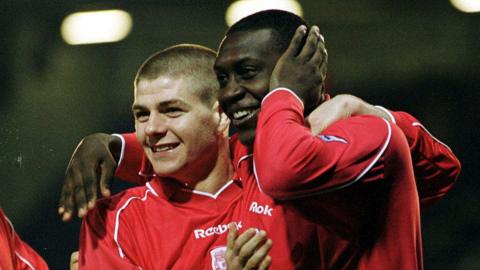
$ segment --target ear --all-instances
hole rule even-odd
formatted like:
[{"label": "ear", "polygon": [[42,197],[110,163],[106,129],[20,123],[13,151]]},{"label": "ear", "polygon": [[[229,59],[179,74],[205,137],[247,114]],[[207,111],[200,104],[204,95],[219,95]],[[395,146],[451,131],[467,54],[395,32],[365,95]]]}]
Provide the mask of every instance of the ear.
[{"label": "ear", "polygon": [[214,105],[213,106],[213,110],[215,111],[217,119],[218,126],[217,129],[218,133],[223,133],[228,136],[228,132],[229,128],[230,120],[226,114],[225,114],[220,106],[218,101],[215,101]]}]

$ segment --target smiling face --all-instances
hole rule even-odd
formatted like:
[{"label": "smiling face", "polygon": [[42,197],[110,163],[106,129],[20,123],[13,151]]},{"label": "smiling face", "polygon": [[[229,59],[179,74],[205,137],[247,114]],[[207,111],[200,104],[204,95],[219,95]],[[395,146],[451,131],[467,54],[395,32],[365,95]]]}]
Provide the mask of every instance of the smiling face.
[{"label": "smiling face", "polygon": [[135,92],[134,103],[132,108],[135,120],[135,125],[137,137],[143,147],[145,153],[151,163],[156,174],[161,177],[168,177],[187,183],[193,174],[201,174],[201,171],[210,169],[218,154],[216,150],[219,128],[219,115],[217,103],[206,102],[199,97],[200,90],[193,89],[200,85],[186,76],[175,76],[163,75],[155,79],[142,79],[137,82]]},{"label": "smiling face", "polygon": [[269,92],[269,87],[270,77],[278,59],[281,55],[280,50],[275,47],[275,38],[271,29],[261,29],[257,30],[250,30],[235,32],[227,35],[220,46],[215,64],[215,71],[220,85],[219,100],[221,107],[231,120],[233,125],[239,131],[239,138],[244,145],[252,145],[255,137],[255,130],[257,123],[257,119],[263,97]]}]

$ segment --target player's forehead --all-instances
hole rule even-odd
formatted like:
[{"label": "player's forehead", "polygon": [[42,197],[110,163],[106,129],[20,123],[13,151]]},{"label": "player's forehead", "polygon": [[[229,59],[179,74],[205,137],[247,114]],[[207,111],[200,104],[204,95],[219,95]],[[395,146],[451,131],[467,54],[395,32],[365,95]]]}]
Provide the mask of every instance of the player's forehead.
[{"label": "player's forehead", "polygon": [[197,91],[197,85],[193,79],[186,76],[161,76],[154,79],[149,79],[139,80],[136,86],[135,91],[133,107],[142,107],[155,106],[159,104],[167,105],[183,105],[194,106],[200,103],[199,91]]},{"label": "player's forehead", "polygon": [[246,59],[257,59],[262,60],[268,58],[271,54],[275,44],[274,32],[270,29],[254,29],[250,30],[246,30],[232,33],[226,36],[220,45],[217,58],[215,64],[215,69],[221,69],[236,64],[240,61],[244,61]]}]

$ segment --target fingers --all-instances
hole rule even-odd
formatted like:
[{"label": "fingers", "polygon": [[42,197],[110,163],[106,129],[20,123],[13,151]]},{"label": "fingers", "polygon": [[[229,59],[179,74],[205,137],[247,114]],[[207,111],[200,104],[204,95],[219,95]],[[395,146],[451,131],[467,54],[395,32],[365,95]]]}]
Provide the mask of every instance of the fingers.
[{"label": "fingers", "polygon": [[[80,204],[76,204],[80,207],[79,211],[83,208],[90,210],[94,208],[95,202],[97,198],[97,186],[96,173],[92,170],[85,169],[85,174],[83,178],[83,183],[81,184],[85,190],[86,204],[85,206],[84,206]],[[81,178],[81,175],[77,176]]]},{"label": "fingers", "polygon": [[100,184],[99,182],[100,190],[101,194],[105,197],[109,197],[111,194],[110,188],[111,186],[116,168],[116,163],[113,158],[112,156],[111,159],[105,159],[100,165]]},{"label": "fingers", "polygon": [[70,188],[67,183],[65,183],[62,188],[61,195],[58,212],[64,222],[70,220],[72,216],[73,209],[73,205],[72,188],[70,184]]},{"label": "fingers", "polygon": [[[272,246],[272,240],[268,238],[260,248],[256,249],[252,255],[251,255],[246,264],[246,268],[249,269],[255,269],[259,264],[264,268],[262,269],[267,269],[270,264],[272,258],[268,259],[267,260],[267,255]],[[266,235],[266,234],[262,237],[262,242]],[[254,248],[259,244],[257,243]]]},{"label": "fingers", "polygon": [[[252,259],[254,253],[257,248],[261,243],[265,242],[266,234],[266,232],[262,230],[257,233],[244,244],[241,248],[239,252],[239,256],[240,256],[242,262],[245,262],[251,259]],[[253,265],[256,266],[258,262],[258,261]]]},{"label": "fingers", "polygon": [[323,37],[318,31],[318,41],[316,45],[315,52],[309,61],[313,64],[318,66],[322,65],[323,66],[328,63],[328,55],[327,51],[325,47],[325,42]]},{"label": "fingers", "polygon": [[77,251],[76,251],[71,254],[70,263],[70,270],[78,270],[78,256],[79,252]]},{"label": "fingers", "polygon": [[238,237],[235,241],[233,248],[233,253],[236,254],[240,254],[240,252],[243,246],[246,243],[253,237],[254,237],[256,233],[256,229],[252,228],[250,228],[239,236]]},{"label": "fingers", "polygon": [[[78,208],[78,215],[81,219],[86,214],[88,210],[93,208],[97,197],[96,177],[94,172],[77,164],[73,165],[71,161],[68,167],[65,177],[65,182],[62,188],[59,205],[59,213],[62,217],[62,221],[69,221]],[[79,167],[75,169],[74,167]]]},{"label": "fingers", "polygon": [[[104,196],[110,196],[110,186],[116,166],[116,162],[110,151],[109,144],[111,141],[113,146],[118,146],[114,138],[112,141],[111,135],[101,133],[97,133],[85,137],[80,142],[72,155],[65,174],[65,179],[60,198],[58,211],[64,221],[70,220],[73,215],[74,211],[78,209],[78,217],[84,217],[88,210],[93,208],[97,199],[99,188]],[[116,151],[122,147],[114,147]],[[119,139],[121,146],[121,140]]]},{"label": "fingers", "polygon": [[287,55],[293,57],[299,54],[300,50],[301,52],[302,41],[307,31],[307,27],[304,25],[300,25],[297,29],[293,36],[288,48],[287,49],[284,55]]},{"label": "fingers", "polygon": [[229,226],[229,233],[227,236],[227,249],[225,255],[226,262],[229,269],[268,269],[271,263],[271,257],[267,255],[272,246],[272,240],[266,238],[266,231],[258,231],[257,229],[253,228],[248,229],[237,237],[238,232],[235,224],[231,223]]},{"label": "fingers", "polygon": [[306,62],[308,62],[312,57],[316,51],[318,43],[319,43],[320,39],[320,31],[318,27],[319,26],[312,26],[310,30],[305,43],[298,56],[298,58],[302,59]]},{"label": "fingers", "polygon": [[83,186],[84,185],[77,185],[74,187],[74,191],[75,201],[78,208],[78,216],[79,218],[83,218],[86,215],[87,211],[87,199],[85,189]]},{"label": "fingers", "polygon": [[263,260],[258,268],[260,270],[267,270],[271,264],[272,260],[273,259],[269,256],[266,256]]},{"label": "fingers", "polygon": [[230,223],[228,226],[229,228],[229,232],[227,236],[227,249],[233,251],[235,243],[235,240],[237,236],[237,232],[238,233],[236,225],[234,223]]}]

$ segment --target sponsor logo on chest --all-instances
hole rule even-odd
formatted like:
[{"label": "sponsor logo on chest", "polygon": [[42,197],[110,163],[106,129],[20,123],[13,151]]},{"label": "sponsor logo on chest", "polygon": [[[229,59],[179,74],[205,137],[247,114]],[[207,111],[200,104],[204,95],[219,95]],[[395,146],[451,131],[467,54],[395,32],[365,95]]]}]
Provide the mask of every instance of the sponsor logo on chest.
[{"label": "sponsor logo on chest", "polygon": [[257,214],[269,216],[272,216],[273,208],[270,206],[266,204],[264,205],[262,205],[256,202],[252,202],[252,203],[249,208],[249,211]]},{"label": "sponsor logo on chest", "polygon": [[[205,238],[215,235],[220,235],[228,231],[228,224],[218,224],[220,225],[210,227],[206,229],[195,229],[194,232],[194,236],[196,239]],[[234,222],[238,230],[242,228],[242,223],[241,221],[239,222]]]}]

